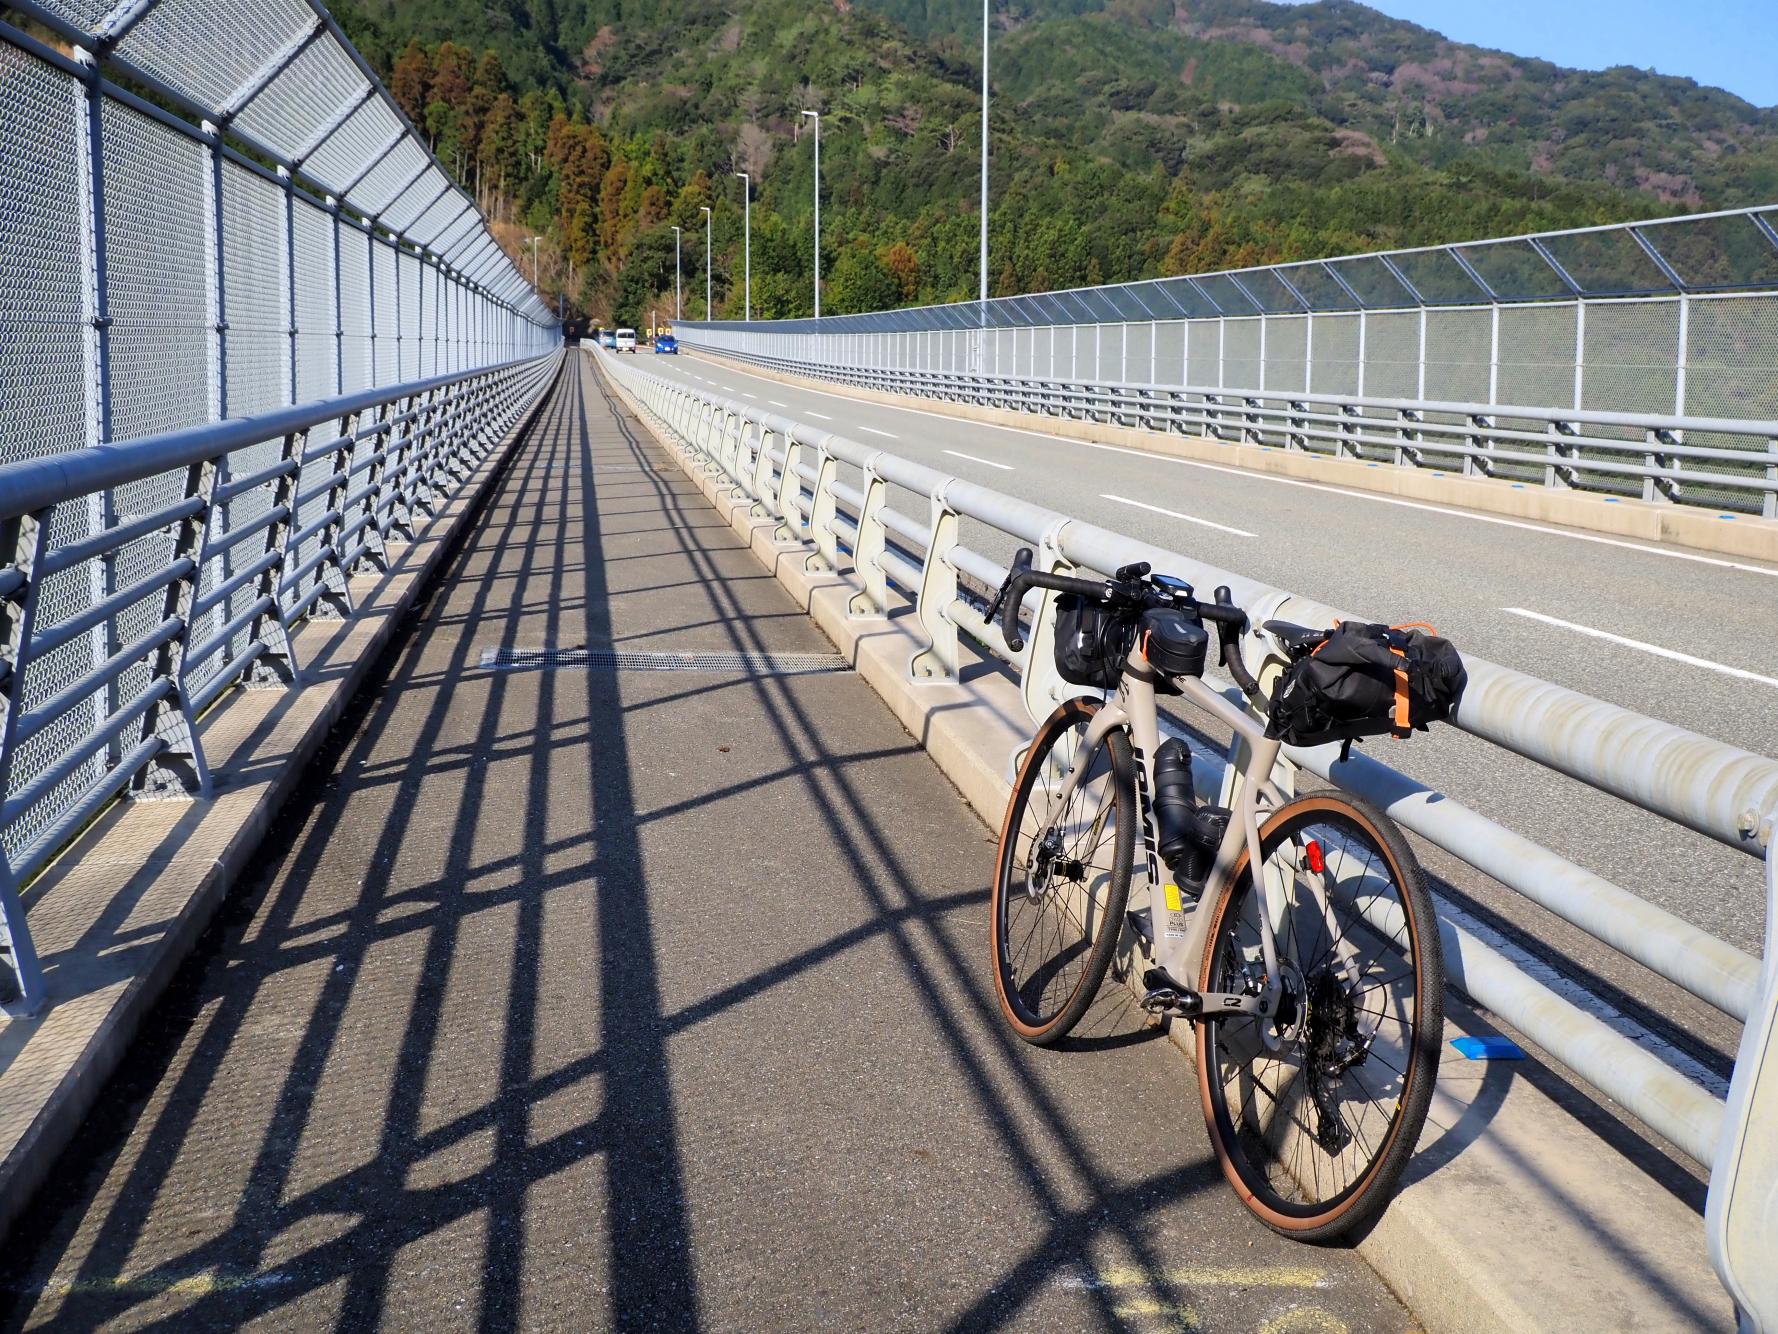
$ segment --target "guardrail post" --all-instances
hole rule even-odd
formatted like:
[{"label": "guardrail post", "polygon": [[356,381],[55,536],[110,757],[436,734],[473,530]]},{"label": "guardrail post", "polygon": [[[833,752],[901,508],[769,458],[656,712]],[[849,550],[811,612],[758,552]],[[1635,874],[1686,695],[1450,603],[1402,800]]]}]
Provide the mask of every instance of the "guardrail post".
[{"label": "guardrail post", "polygon": [[1778,1121],[1778,810],[1768,814],[1764,828],[1767,902],[1765,943],[1758,1000],[1744,1028],[1727,1097],[1727,1114],[1711,1171],[1705,1216],[1708,1251],[1714,1268],[1736,1305],[1742,1331],[1778,1332],[1778,1228],[1778,1139],[1770,1130]]},{"label": "guardrail post", "polygon": [[814,486],[810,522],[810,534],[817,551],[804,561],[805,571],[810,573],[837,572],[839,562],[837,535],[835,531],[837,516],[837,499],[834,490],[838,472],[838,460],[823,443],[818,450],[817,480]]},{"label": "guardrail post", "polygon": [[881,516],[887,495],[887,483],[875,472],[873,456],[863,464],[864,492],[859,512],[857,538],[853,553],[854,567],[863,584],[863,590],[850,599],[847,609],[848,616],[855,619],[887,615],[887,577],[881,563],[887,547],[887,534]]},{"label": "guardrail post", "polygon": [[[350,466],[353,449],[349,444],[336,449],[332,455],[331,478],[325,494],[325,505],[332,516],[320,532],[322,550],[329,553],[315,570],[316,577],[327,589],[313,605],[310,614],[320,619],[348,619],[353,613],[353,604],[349,588],[349,576],[339,546],[344,526],[343,508],[350,476]],[[342,436],[349,438],[355,436],[360,418],[358,413],[342,420]]]},{"label": "guardrail post", "polygon": [[171,692],[148,707],[140,721],[139,741],[161,737],[165,745],[131,780],[130,794],[138,800],[210,794],[209,772],[196,731],[196,722],[185,683],[185,655],[192,636],[191,613],[208,553],[208,529],[220,470],[215,458],[192,465],[187,471],[185,497],[201,499],[201,508],[181,521],[172,554],[173,563],[190,562],[190,568],[165,587],[162,620],[179,619],[181,631],[156,651],[151,679],[171,681]]},{"label": "guardrail post", "polygon": [[750,515],[759,518],[770,517],[768,497],[772,495],[773,467],[771,456],[771,442],[773,438],[788,439],[782,432],[761,431],[758,450],[755,456],[751,484],[751,494],[754,502],[750,508]]},{"label": "guardrail post", "polygon": [[243,688],[251,689],[301,685],[301,674],[289,636],[289,629],[282,603],[280,585],[291,560],[289,537],[295,530],[295,504],[300,474],[300,461],[306,447],[307,432],[293,432],[284,436],[280,459],[286,466],[274,490],[273,505],[279,517],[267,527],[264,554],[277,553],[278,557],[255,581],[256,599],[268,603],[251,619],[248,643],[265,645],[242,679]]},{"label": "guardrail post", "polygon": [[959,539],[959,516],[944,497],[948,481],[940,484],[931,496],[931,541],[922,564],[920,586],[916,603],[916,615],[930,642],[930,647],[912,654],[908,670],[910,679],[917,683],[956,680],[959,670],[958,629],[948,613],[958,594],[957,574],[949,558]]},{"label": "guardrail post", "polygon": [[1778,437],[1768,441],[1768,456],[1771,460],[1766,467],[1767,489],[1763,498],[1761,512],[1764,517],[1770,519],[1778,518]]},{"label": "guardrail post", "polygon": [[800,468],[803,445],[792,435],[786,435],[785,457],[777,493],[777,514],[779,524],[773,535],[774,542],[800,542],[804,534],[799,502],[801,485]]},{"label": "guardrail post", "polygon": [[[8,793],[18,718],[24,709],[23,680],[30,654],[30,641],[37,611],[40,582],[35,573],[47,555],[51,510],[47,508],[0,524],[0,539],[10,551],[10,566],[0,570],[20,575],[0,596],[0,806]],[[0,1009],[19,1017],[35,1014],[43,1001],[42,974],[9,860],[0,844]]]}]

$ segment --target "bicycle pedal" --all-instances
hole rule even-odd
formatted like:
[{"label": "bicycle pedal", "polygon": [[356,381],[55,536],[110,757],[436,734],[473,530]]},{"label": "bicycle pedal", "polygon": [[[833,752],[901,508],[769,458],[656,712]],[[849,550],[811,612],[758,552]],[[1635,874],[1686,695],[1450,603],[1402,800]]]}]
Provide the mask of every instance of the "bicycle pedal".
[{"label": "bicycle pedal", "polygon": [[1180,1018],[1195,1019],[1201,1016],[1203,1009],[1202,997],[1194,991],[1181,991],[1168,987],[1162,987],[1147,992],[1139,1003],[1141,1009],[1148,1013]]}]

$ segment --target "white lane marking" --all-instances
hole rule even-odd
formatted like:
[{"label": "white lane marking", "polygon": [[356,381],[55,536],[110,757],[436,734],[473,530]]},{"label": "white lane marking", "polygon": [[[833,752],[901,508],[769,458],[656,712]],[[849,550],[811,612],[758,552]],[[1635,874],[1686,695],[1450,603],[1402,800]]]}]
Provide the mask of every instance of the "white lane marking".
[{"label": "white lane marking", "polygon": [[1503,607],[1505,612],[1641,651],[1650,654],[1735,677],[1778,688],[1778,679],[1649,643],[1518,607]]},{"label": "white lane marking", "polygon": [[1005,471],[1015,471],[1011,465],[1007,465],[980,458],[963,452],[944,448],[941,452],[948,455]]},{"label": "white lane marking", "polygon": [[[1349,498],[1419,510],[1585,542],[1631,550],[1651,555],[1777,578],[1778,567],[1766,567],[1507,518],[1265,473],[1048,433],[1031,429],[1001,425],[981,425],[980,429],[1026,435],[1055,444],[1072,444],[1157,462],[1197,468],[1238,477],[1327,492]],[[948,414],[912,407],[871,404],[880,410],[925,416],[960,425],[969,423]],[[800,391],[863,406],[864,401],[847,395],[800,385]]]},{"label": "white lane marking", "polygon": [[858,429],[890,439],[899,439],[900,437],[890,432],[885,431],[872,427],[860,425]]},{"label": "white lane marking", "polygon": [[1107,493],[1101,493],[1101,498],[1234,535],[1250,538],[1255,537],[1254,533],[1146,503]]},{"label": "white lane marking", "polygon": [[789,406],[782,402],[775,400],[766,400],[770,405],[782,408],[786,408]]},{"label": "white lane marking", "polygon": [[809,411],[806,415],[825,421],[831,421],[833,418],[825,414]]},{"label": "white lane marking", "polygon": [[755,395],[744,393],[742,393],[741,397],[751,400],[757,401]]}]

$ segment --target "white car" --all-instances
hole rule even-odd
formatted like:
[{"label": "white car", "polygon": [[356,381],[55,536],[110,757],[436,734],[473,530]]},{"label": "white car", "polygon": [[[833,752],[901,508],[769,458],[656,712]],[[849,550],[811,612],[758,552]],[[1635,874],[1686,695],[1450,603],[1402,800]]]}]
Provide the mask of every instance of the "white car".
[{"label": "white car", "polygon": [[636,354],[637,346],[637,339],[636,330],[629,328],[619,328],[616,332],[615,350],[620,353],[627,351],[632,354]]}]

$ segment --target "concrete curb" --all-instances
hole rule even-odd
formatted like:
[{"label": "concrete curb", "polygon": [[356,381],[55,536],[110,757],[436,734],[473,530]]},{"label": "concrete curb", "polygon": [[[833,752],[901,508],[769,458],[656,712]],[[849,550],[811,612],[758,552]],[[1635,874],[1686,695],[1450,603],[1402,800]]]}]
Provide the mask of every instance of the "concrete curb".
[{"label": "concrete curb", "polygon": [[1580,529],[1637,541],[1665,542],[1712,553],[1778,563],[1778,522],[1741,514],[1554,490],[1501,480],[1324,457],[1270,447],[1172,435],[1079,419],[1053,417],[860,387],[786,373],[703,349],[688,349],[694,356],[783,383],[898,408],[919,410],[963,420],[1122,447],[1160,455],[1410,500]]},{"label": "concrete curb", "polygon": [[[1507,1066],[1447,1057],[1431,1112],[1403,1191],[1356,1249],[1428,1328],[1439,1331],[1733,1330],[1733,1313],[1705,1255],[1702,1217],[1691,1204],[1672,1195],[1597,1132]],[[999,830],[1010,791],[1010,758],[1032,730],[1015,683],[999,672],[981,671],[964,684],[913,682],[905,670],[912,653],[927,646],[908,611],[885,618],[853,619],[846,605],[859,586],[852,578],[809,569],[810,547],[773,542],[775,521],[756,516],[710,474],[690,466],[664,438],[662,445],[698,483],[706,497],[921,743],[991,830]],[[1453,999],[1447,1005],[1448,1036],[1497,1031]],[[1192,1030],[1173,1025],[1168,1036],[1191,1058]],[[613,377],[606,378],[646,427],[651,421]],[[1195,1078],[1182,1093],[1182,1115],[1196,1115]]]},{"label": "concrete curb", "polygon": [[[350,622],[304,621],[292,639],[307,682],[301,690],[234,691],[199,723],[213,772],[214,796],[200,800],[114,804],[31,886],[26,897],[43,956],[70,955],[47,973],[50,997],[42,1015],[0,1026],[0,1237],[6,1236],[77,1131],[145,1019],[254,855],[309,764],[400,629],[403,621],[478,513],[511,453],[530,427],[566,365],[565,357],[535,403],[441,511],[399,553],[388,572],[354,578],[350,587],[358,613]],[[116,959],[74,953],[79,940],[97,924],[138,932]]]}]

